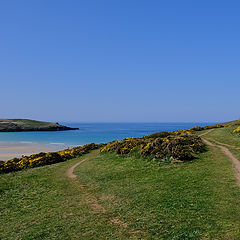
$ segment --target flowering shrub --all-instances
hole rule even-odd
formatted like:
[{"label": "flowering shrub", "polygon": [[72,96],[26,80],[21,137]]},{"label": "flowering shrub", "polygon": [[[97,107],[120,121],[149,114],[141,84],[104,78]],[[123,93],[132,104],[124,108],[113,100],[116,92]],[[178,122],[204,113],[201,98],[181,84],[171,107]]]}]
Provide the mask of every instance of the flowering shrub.
[{"label": "flowering shrub", "polygon": [[206,127],[197,126],[190,129],[189,130],[195,131],[199,131],[212,129],[217,128],[229,127],[231,125],[224,125],[226,126],[219,124],[215,124],[217,125],[204,126]]},{"label": "flowering shrub", "polygon": [[[94,149],[101,148],[101,152],[115,152],[118,154],[127,154],[135,150],[144,157],[152,156],[153,158],[164,159],[168,157],[172,157],[175,159],[186,161],[197,157],[199,153],[205,151],[205,145],[202,141],[201,138],[194,134],[194,131],[198,131],[207,129],[223,127],[222,125],[213,125],[215,126],[199,127],[195,127],[191,129],[171,132],[162,132],[156,133],[140,138],[127,138],[120,141],[114,141],[107,144],[95,144],[93,143],[82,146],[56,152],[44,153],[44,152],[28,156],[24,156],[21,158],[15,158],[4,162],[0,161],[0,173],[4,173],[21,170],[27,168],[36,167],[61,162],[84,154]],[[240,127],[233,131],[236,132],[240,132]]]},{"label": "flowering shrub", "polygon": [[240,126],[238,127],[236,127],[238,128],[234,130],[233,133],[240,133]]},{"label": "flowering shrub", "polygon": [[190,160],[197,157],[197,153],[203,152],[205,150],[205,146],[201,139],[197,136],[192,134],[185,134],[187,135],[175,136],[169,136],[165,138],[158,138],[151,142],[144,145],[141,145],[140,150],[140,154],[143,156],[153,155],[156,158],[163,158],[167,156],[171,156],[175,159],[182,160]]},{"label": "flowering shrub", "polygon": [[5,173],[9,172],[23,170],[21,169],[36,167],[65,161],[75,157],[80,156],[94,149],[100,148],[98,147],[101,146],[96,144],[92,143],[91,144],[87,144],[83,146],[77,147],[56,152],[52,152],[46,153],[42,152],[37,154],[33,154],[29,156],[24,156],[21,158],[15,158],[4,162],[0,160],[0,173]]},{"label": "flowering shrub", "polygon": [[205,145],[199,137],[189,130],[179,130],[181,131],[170,132],[166,132],[158,133],[147,136],[140,138],[127,138],[120,141],[114,141],[109,143],[101,149],[101,152],[115,152],[118,154],[127,154],[136,149],[144,157],[152,156],[153,158],[163,159],[170,156],[176,159],[185,161],[190,160],[197,157],[198,153],[205,151]]},{"label": "flowering shrub", "polygon": [[101,149],[101,152],[109,152],[114,151],[118,154],[127,154],[135,149],[140,146],[140,145],[145,142],[142,139],[138,138],[126,138],[126,139],[119,141],[114,141],[109,143]]}]

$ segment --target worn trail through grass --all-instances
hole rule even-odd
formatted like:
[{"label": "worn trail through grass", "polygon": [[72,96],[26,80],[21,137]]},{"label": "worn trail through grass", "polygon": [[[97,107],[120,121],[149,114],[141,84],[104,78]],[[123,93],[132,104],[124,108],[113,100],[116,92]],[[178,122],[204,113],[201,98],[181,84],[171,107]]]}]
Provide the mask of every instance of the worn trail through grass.
[{"label": "worn trail through grass", "polygon": [[[216,147],[220,148],[225,155],[231,160],[235,171],[235,175],[237,180],[238,186],[240,186],[240,163],[238,159],[234,156],[233,155],[230,151],[226,146],[236,149],[240,149],[240,148],[232,145],[225,144],[215,140],[207,138],[208,139],[204,139],[203,137],[203,141],[208,145],[212,147]],[[214,130],[215,129],[212,129],[200,135],[201,137],[206,135]],[[214,144],[209,141],[212,141],[216,144]]]},{"label": "worn trail through grass", "polygon": [[[95,150],[86,155],[63,162],[0,175],[0,220],[0,239],[19,240],[27,240],[31,239],[42,240],[103,240],[110,239],[129,240],[140,239],[155,240],[164,239],[169,240],[176,239],[240,239],[240,189],[237,184],[232,165],[228,151],[208,138],[240,147],[240,136],[230,135],[233,129],[225,128],[206,133],[203,138],[209,143],[209,150],[199,155],[198,159],[191,161],[174,163],[149,160],[141,157],[137,154],[119,155],[112,153],[98,154],[100,150]],[[229,147],[235,161],[235,169],[239,168],[240,151]]]},{"label": "worn trail through grass", "polygon": [[[107,211],[99,202],[97,198],[93,195],[89,193],[86,196],[86,202],[91,206],[92,210],[93,210],[99,213],[105,214]],[[67,169],[66,174],[69,178],[77,180],[77,175],[74,174],[74,172],[75,168],[79,166],[86,161],[91,158],[93,158],[97,156],[98,153],[99,155],[99,151],[93,151],[86,157],[69,168]],[[128,224],[122,221],[118,218],[114,217],[108,217],[107,220],[111,223],[121,228],[126,229],[128,226]],[[134,236],[134,234],[142,232],[142,231],[137,230],[133,229],[130,229],[127,233]],[[82,191],[85,191],[84,187],[85,186],[80,183],[79,185],[80,185]]]}]

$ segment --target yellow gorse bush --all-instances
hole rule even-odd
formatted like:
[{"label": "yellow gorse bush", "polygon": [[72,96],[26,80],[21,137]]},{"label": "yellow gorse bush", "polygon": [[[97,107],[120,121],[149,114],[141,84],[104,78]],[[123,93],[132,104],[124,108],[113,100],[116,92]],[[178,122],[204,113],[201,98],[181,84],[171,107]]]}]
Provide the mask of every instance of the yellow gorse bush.
[{"label": "yellow gorse bush", "polygon": [[238,127],[236,127],[238,128],[234,130],[233,133],[240,133],[240,126]]},{"label": "yellow gorse bush", "polygon": [[219,128],[228,127],[231,125],[214,124],[216,125],[204,126],[206,127],[197,126],[190,129],[189,130],[195,131],[199,131],[212,129]]},{"label": "yellow gorse bush", "polygon": [[[144,157],[150,156],[162,159],[170,156],[176,159],[183,160],[189,160],[197,157],[198,153],[205,151],[205,146],[200,137],[194,134],[194,131],[199,131],[208,129],[225,127],[223,125],[217,124],[216,125],[203,127],[198,126],[190,129],[171,132],[162,132],[156,133],[140,138],[127,138],[120,141],[114,141],[107,144],[101,149],[101,152],[115,152],[118,154],[127,154],[135,150],[136,150]],[[7,172],[16,171],[28,168],[41,166],[64,161],[87,153],[91,150],[101,147],[102,146],[92,143],[86,145],[56,152],[44,153],[44,152],[28,156],[24,156],[21,158],[15,158],[4,162],[0,161],[0,173]],[[240,126],[232,132],[240,132]]]},{"label": "yellow gorse bush", "polygon": [[115,152],[118,154],[127,154],[133,151],[133,150],[137,150],[139,154],[145,157],[151,156],[155,158],[161,159],[165,159],[170,156],[175,159],[182,160],[189,160],[197,157],[198,153],[205,151],[205,145],[199,137],[191,130],[179,130],[181,131],[169,132],[161,132],[139,138],[127,138],[120,141],[114,141],[109,143],[101,149],[101,153],[108,152]]},{"label": "yellow gorse bush", "polygon": [[47,153],[43,152],[37,154],[33,154],[29,156],[24,156],[21,158],[15,158],[4,162],[0,162],[0,173],[5,173],[14,171],[18,171],[27,168],[36,167],[65,161],[75,157],[80,156],[94,149],[100,148],[98,147],[102,145],[100,145],[92,143],[91,144],[87,144],[83,146],[77,147],[56,152],[51,152]]}]

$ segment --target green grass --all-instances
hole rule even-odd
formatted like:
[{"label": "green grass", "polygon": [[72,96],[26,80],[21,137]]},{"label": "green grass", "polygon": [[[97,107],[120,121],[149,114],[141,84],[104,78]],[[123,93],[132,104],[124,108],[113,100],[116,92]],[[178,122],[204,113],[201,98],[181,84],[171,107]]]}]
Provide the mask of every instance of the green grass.
[{"label": "green grass", "polygon": [[125,157],[109,154],[100,156],[87,162],[80,168],[78,168],[76,172],[84,183],[88,184],[93,193],[100,199],[105,196],[114,196],[114,201],[102,201],[102,204],[110,209],[110,213],[116,216],[120,216],[123,221],[129,223],[132,228],[140,229],[148,235],[149,239],[200,239],[204,237],[211,239],[224,239],[228,238],[237,239],[240,237],[240,215],[239,217],[240,209],[239,202],[240,193],[235,180],[230,162],[219,151],[213,154],[209,152],[201,156],[201,158],[191,163],[178,164],[161,167],[157,167],[156,165],[135,157]]},{"label": "green grass", "polygon": [[[240,147],[240,134],[235,133],[235,134],[232,133],[234,129],[238,128],[235,125],[234,127],[230,127],[222,128],[215,129],[204,136],[205,138],[214,139],[222,143],[227,144],[233,145],[239,147]],[[198,134],[204,133],[203,132],[203,131],[198,132]]]},{"label": "green grass", "polygon": [[[240,160],[240,149],[235,149],[234,146],[238,148],[240,148],[240,134],[236,133],[233,134],[232,132],[238,127],[236,126],[232,126],[234,127],[231,127],[215,129],[204,136],[207,139],[215,143],[214,140],[215,140],[220,143],[227,144],[227,147],[232,153],[236,158]],[[202,131],[201,133],[201,131],[197,133],[200,134],[204,132]],[[234,147],[231,147],[232,146]]]},{"label": "green grass", "polygon": [[1,221],[0,232],[0,239],[19,239],[23,240],[42,239],[61,239],[65,240],[70,239],[127,239],[127,234],[119,230],[111,224],[102,216],[92,210],[86,202],[86,191],[81,191],[78,184],[80,183],[67,178],[65,174],[66,169],[73,164],[81,159],[81,158],[66,162],[38,168],[30,169],[19,172],[0,175],[0,186],[1,200],[0,217]]},{"label": "green grass", "polygon": [[[219,150],[213,150],[201,155],[199,159],[192,162],[173,164],[161,164],[140,158],[136,155],[124,156],[118,156],[110,153],[98,155],[90,153],[89,160],[80,165],[75,171],[80,181],[75,181],[67,178],[65,174],[66,170],[75,163],[81,160],[80,158],[48,166],[26,170],[19,172],[0,175],[0,193],[1,203],[0,216],[1,222],[0,239],[91,239],[211,239],[240,239],[240,192],[235,179],[231,163]],[[92,195],[96,197],[101,205],[107,209],[106,213],[100,213],[92,209],[87,198]],[[110,223],[108,219],[115,217],[127,224],[126,228]],[[83,183],[85,185],[83,189],[79,186]]]}]

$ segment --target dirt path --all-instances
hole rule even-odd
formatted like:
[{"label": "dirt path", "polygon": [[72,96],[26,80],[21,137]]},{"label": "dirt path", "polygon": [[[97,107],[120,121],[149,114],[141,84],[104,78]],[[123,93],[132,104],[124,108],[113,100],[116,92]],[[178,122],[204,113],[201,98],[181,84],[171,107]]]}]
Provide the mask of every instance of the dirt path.
[{"label": "dirt path", "polygon": [[[100,204],[98,199],[93,195],[91,193],[87,193],[86,196],[86,202],[90,205],[93,210],[99,213],[104,214],[107,212],[107,210]],[[96,156],[99,152],[98,151],[94,151],[90,153],[83,159],[69,168],[66,172],[67,177],[77,180],[77,175],[74,174],[74,171],[76,167],[77,167],[92,157]],[[124,222],[122,222],[119,218],[115,217],[107,217],[107,220],[113,224],[123,229],[126,229],[128,226],[128,224]],[[133,234],[135,237],[135,234],[138,234],[143,232],[138,230],[132,229],[131,229],[127,232],[131,235]],[[84,185],[80,184],[81,189],[87,192]],[[145,239],[143,238],[136,238],[139,239]],[[104,215],[102,216],[105,217]]]},{"label": "dirt path", "polygon": [[76,167],[80,165],[84,162],[88,160],[88,157],[85,158],[79,162],[75,164],[66,171],[66,175],[70,178],[72,179],[76,179],[77,177],[73,172]]},{"label": "dirt path", "polygon": [[233,155],[226,147],[222,146],[218,146],[224,153],[227,157],[228,155],[229,160],[230,158],[232,162],[236,173],[236,176],[239,187],[240,185],[240,164],[239,160],[235,157]]},{"label": "dirt path", "polygon": [[208,145],[212,147],[213,147],[217,146],[207,140],[202,138],[203,142]]},{"label": "dirt path", "polygon": [[[217,141],[213,140],[211,141],[215,141],[213,142],[218,144],[214,144],[209,141],[210,139],[207,140],[207,139],[202,138],[204,142],[208,145],[212,147],[216,147],[221,149],[221,150],[231,161],[233,165],[234,171],[235,169],[235,174],[237,181],[237,182],[240,187],[240,164],[239,160],[235,157],[233,155],[226,146],[233,147],[231,148],[240,149],[235,146],[230,145],[226,144],[223,144]],[[212,129],[200,135],[201,137],[207,134],[213,130],[215,129]]]},{"label": "dirt path", "polygon": [[228,147],[233,149],[240,150],[240,147],[239,147],[232,145],[223,143],[216,140],[215,139],[207,138],[209,141],[212,141],[218,145],[220,145]]},{"label": "dirt path", "polygon": [[[228,144],[223,143],[211,138],[207,138],[207,140],[212,141],[215,143],[215,144],[224,146],[232,148],[238,150],[240,150],[240,147]],[[206,135],[214,130],[215,129],[211,129],[209,130],[204,133],[199,135],[201,137]]]},{"label": "dirt path", "polygon": [[201,137],[205,135],[206,135],[214,130],[215,129],[209,129],[211,130],[207,130],[206,132],[199,135]]},{"label": "dirt path", "polygon": [[96,156],[97,156],[97,155],[99,152],[99,150],[95,150],[91,151],[91,152],[87,154],[87,156],[80,161],[78,162],[68,169],[67,169],[66,173],[67,177],[72,178],[70,179],[75,179],[78,177],[73,173],[74,171],[74,169],[86,161],[90,158]]}]

